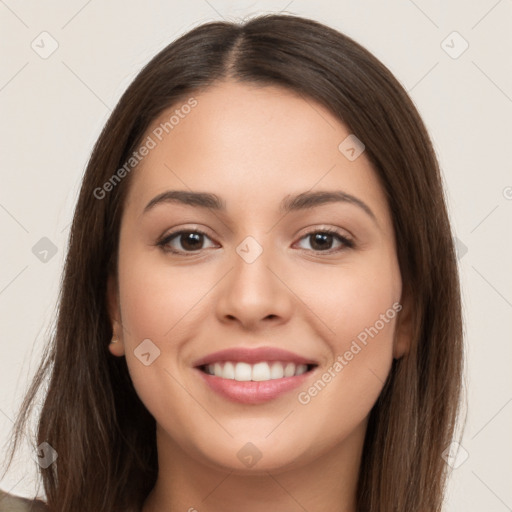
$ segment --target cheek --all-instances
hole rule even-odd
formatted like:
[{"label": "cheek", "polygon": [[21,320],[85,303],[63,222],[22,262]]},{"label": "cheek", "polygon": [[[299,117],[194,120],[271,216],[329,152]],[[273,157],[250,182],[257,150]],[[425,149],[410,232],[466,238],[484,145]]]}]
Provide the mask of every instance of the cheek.
[{"label": "cheek", "polygon": [[150,256],[142,254],[138,256],[133,254],[124,261],[120,260],[119,265],[121,312],[128,342],[133,344],[145,338],[154,339],[157,344],[170,336],[175,336],[194,315],[194,307],[213,285],[212,277],[203,272],[189,271],[184,267],[172,267],[165,264],[165,259],[154,254]]},{"label": "cheek", "polygon": [[330,347],[330,360],[325,363],[310,386],[298,391],[297,400],[304,414],[315,418],[319,429],[326,424],[335,426],[332,430],[324,431],[323,440],[326,446],[338,436],[347,434],[367,417],[381,392],[391,367],[394,332],[397,317],[401,308],[400,302],[401,282],[398,265],[393,258],[376,258],[374,262],[363,267],[339,270],[337,286],[333,286],[333,276],[315,281],[317,285],[323,284],[323,292],[309,298],[329,330],[327,337]]},{"label": "cheek", "polygon": [[393,253],[389,250],[389,254],[383,253],[365,255],[363,263],[362,259],[336,267],[332,266],[318,267],[313,275],[308,274],[295,280],[294,289],[320,320],[322,335],[329,340],[333,356],[346,351],[353,339],[359,337],[364,343],[365,333],[376,324],[382,344],[391,345],[394,323],[393,318],[397,315],[392,305],[400,300],[401,290],[401,280],[398,265]]},{"label": "cheek", "polygon": [[322,335],[329,345],[329,359],[323,362],[322,367],[313,386],[300,390],[297,397],[299,403],[314,416],[341,424],[349,422],[353,427],[367,416],[379,395],[391,368],[395,325],[400,309],[401,278],[397,262],[390,252],[390,257],[368,258],[366,265],[340,268],[328,272],[324,270],[316,275],[314,288],[304,280],[302,287],[303,292],[308,295],[306,302],[321,320],[318,324]]},{"label": "cheek", "polygon": [[[125,247],[123,255],[129,255],[119,259],[119,280],[120,306],[123,324],[126,362],[133,384],[139,397],[153,416],[164,421],[169,417],[169,404],[175,404],[177,410],[182,410],[182,414],[175,414],[173,428],[178,432],[187,430],[186,424],[181,427],[180,419],[186,418],[186,408],[195,406],[178,382],[181,381],[177,364],[182,348],[195,335],[197,326],[201,324],[197,321],[198,303],[208,290],[208,277],[199,273],[189,272],[183,267],[171,267],[165,264],[164,258]],[[144,358],[144,353],[149,353],[149,357]]]},{"label": "cheek", "polygon": [[[192,340],[200,334],[203,323],[205,298],[218,280],[218,274],[212,275],[211,269],[202,269],[198,266],[193,270],[178,266],[166,265],[165,257],[158,255],[126,247],[121,254],[128,255],[119,259],[119,282],[120,306],[123,326],[126,361],[131,378],[139,396],[153,416],[159,418],[166,417],[168,403],[181,404],[184,398],[183,390],[173,376],[178,376],[183,369],[180,365],[183,352]],[[161,393],[154,391],[166,389],[163,401]],[[145,362],[142,354],[150,352]]]}]

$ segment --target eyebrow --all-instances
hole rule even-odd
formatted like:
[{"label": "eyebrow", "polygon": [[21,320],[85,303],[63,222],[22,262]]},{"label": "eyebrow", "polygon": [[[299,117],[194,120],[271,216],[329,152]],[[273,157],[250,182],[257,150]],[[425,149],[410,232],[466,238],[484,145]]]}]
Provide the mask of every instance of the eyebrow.
[{"label": "eyebrow", "polygon": [[[360,208],[376,222],[377,220],[375,215],[368,205],[358,198],[352,195],[342,191],[318,191],[314,192],[306,192],[284,198],[280,205],[279,211],[283,214],[295,211],[300,211],[316,207],[327,204],[339,202],[352,204]],[[146,206],[143,211],[144,214],[159,204],[172,203],[177,203],[197,207],[205,208],[223,212],[227,210],[225,201],[215,194],[211,193],[176,190],[169,190],[158,195],[151,200]]]}]

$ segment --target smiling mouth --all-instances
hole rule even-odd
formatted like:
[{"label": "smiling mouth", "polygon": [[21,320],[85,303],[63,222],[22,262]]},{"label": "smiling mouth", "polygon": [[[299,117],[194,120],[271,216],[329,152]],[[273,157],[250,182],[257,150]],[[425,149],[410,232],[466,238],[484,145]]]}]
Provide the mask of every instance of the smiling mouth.
[{"label": "smiling mouth", "polygon": [[235,380],[241,382],[246,382],[250,381],[261,382],[299,376],[312,370],[318,365],[312,364],[296,364],[292,362],[269,361],[269,362],[264,361],[253,364],[242,362],[223,361],[197,367],[206,374],[224,379]]}]

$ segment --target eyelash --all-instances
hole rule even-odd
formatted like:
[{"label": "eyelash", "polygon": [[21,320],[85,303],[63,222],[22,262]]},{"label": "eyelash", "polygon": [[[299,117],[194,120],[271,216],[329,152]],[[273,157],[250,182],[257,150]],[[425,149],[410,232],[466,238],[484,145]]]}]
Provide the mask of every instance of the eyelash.
[{"label": "eyelash", "polygon": [[[333,250],[331,249],[326,251],[302,249],[302,250],[319,254],[331,254],[340,252],[347,249],[353,248],[355,245],[352,240],[342,235],[335,229],[326,228],[324,229],[319,229],[313,230],[303,235],[300,239],[301,240],[315,234],[323,234],[334,235],[343,245],[343,247]],[[183,234],[189,234],[191,233],[203,235],[208,238],[210,238],[207,233],[199,229],[185,229],[173,232],[158,241],[156,245],[160,247],[165,252],[180,255],[187,257],[196,255],[197,251],[201,251],[201,249],[194,251],[179,251],[166,247],[169,242]]]}]

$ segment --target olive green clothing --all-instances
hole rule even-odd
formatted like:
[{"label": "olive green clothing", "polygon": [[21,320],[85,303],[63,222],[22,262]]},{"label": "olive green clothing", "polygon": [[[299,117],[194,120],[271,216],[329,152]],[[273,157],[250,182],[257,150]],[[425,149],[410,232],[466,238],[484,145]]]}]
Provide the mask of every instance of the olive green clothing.
[{"label": "olive green clothing", "polygon": [[16,496],[5,492],[5,491],[0,490],[0,512],[47,512],[48,510],[44,502],[37,500],[33,500]]}]

